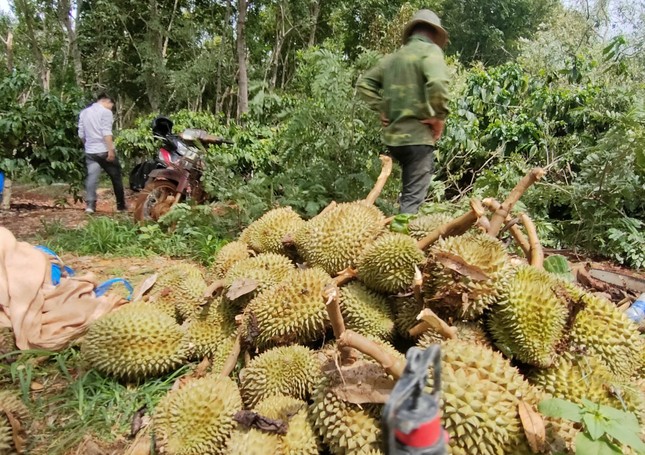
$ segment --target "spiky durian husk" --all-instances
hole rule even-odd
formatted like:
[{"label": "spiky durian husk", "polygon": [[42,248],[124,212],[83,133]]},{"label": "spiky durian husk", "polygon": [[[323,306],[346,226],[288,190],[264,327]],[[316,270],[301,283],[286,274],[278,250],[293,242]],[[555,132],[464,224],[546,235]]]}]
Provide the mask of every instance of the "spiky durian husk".
[{"label": "spiky durian husk", "polygon": [[633,322],[628,319],[623,312],[619,311],[614,304],[607,300],[592,294],[587,293],[570,284],[567,288],[573,298],[585,306],[577,315],[570,333],[570,346],[576,351],[583,351],[599,359],[610,371],[613,375],[625,380],[635,375],[642,366],[642,354],[645,349],[645,339],[641,337]]},{"label": "spiky durian husk", "polygon": [[278,435],[274,433],[270,433],[255,429],[237,429],[232,434],[229,440],[228,445],[225,451],[226,455],[279,455],[286,454],[282,448],[280,439]]},{"label": "spiky durian husk", "polygon": [[[474,320],[481,316],[484,311],[498,300],[500,290],[510,271],[507,253],[502,243],[493,237],[479,233],[468,233],[461,236],[451,237],[441,239],[432,247],[424,273],[424,292],[427,299],[431,301],[429,306],[441,316],[452,316],[459,319]],[[490,278],[480,281],[472,279],[466,274],[461,275],[444,266],[438,259],[442,253],[458,256],[468,264],[478,268]]]},{"label": "spiky durian husk", "polygon": [[366,246],[384,231],[384,224],[385,216],[376,207],[365,205],[359,202],[340,204],[331,211],[310,220],[301,227],[294,235],[294,242],[299,253],[309,265],[320,267],[333,276],[348,267],[355,265],[354,261],[358,258]]},{"label": "spiky durian husk", "polygon": [[562,337],[569,312],[568,304],[558,297],[556,291],[557,284],[548,272],[527,265],[518,267],[515,273],[504,286],[498,304],[492,308],[489,323],[489,328],[498,347],[508,355],[516,358],[525,363],[542,367],[547,367],[551,365],[556,355],[556,348]]},{"label": "spiky durian husk", "polygon": [[288,396],[275,395],[265,399],[256,406],[255,410],[260,414],[269,418],[282,420],[288,423],[287,435],[280,436],[281,448],[281,453],[285,455],[293,454],[306,455],[318,455],[319,451],[319,445],[316,435],[309,419],[308,410],[308,406],[304,401]]},{"label": "spiky durian husk", "polygon": [[623,383],[615,378],[607,368],[600,361],[593,357],[567,355],[558,358],[552,367],[535,371],[529,376],[529,380],[545,392],[555,397],[581,404],[585,398],[593,402],[633,412],[642,419],[645,410],[643,398],[638,390],[633,384]]},{"label": "spiky durian husk", "polygon": [[169,371],[183,363],[189,355],[189,338],[185,329],[180,326],[169,316],[158,311],[151,303],[130,303],[102,317],[91,325],[84,339],[81,352],[88,363],[103,373],[126,379],[137,380],[160,375]]},{"label": "spiky durian husk", "polygon": [[254,343],[260,347],[298,343],[307,343],[323,337],[325,330],[329,324],[329,317],[323,301],[323,291],[327,285],[333,282],[330,276],[321,269],[317,268],[294,270],[284,281],[260,294],[249,304],[246,311],[247,321],[252,320],[257,326],[257,336]]},{"label": "spiky durian husk", "polygon": [[273,253],[263,253],[256,256],[240,261],[233,265],[226,275],[225,279],[229,285],[238,279],[247,279],[254,280],[258,283],[258,287],[254,291],[235,300],[242,307],[264,290],[268,289],[278,284],[290,274],[294,269],[292,262],[285,256]]},{"label": "spiky durian husk", "polygon": [[385,339],[389,339],[393,336],[394,324],[392,312],[387,298],[370,290],[362,284],[357,282],[353,282],[348,284],[340,289],[340,308],[347,328],[364,335],[371,335],[378,338]]},{"label": "spiky durian husk", "polygon": [[177,313],[181,319],[186,319],[195,315],[199,310],[204,300],[203,295],[206,288],[206,283],[200,269],[192,264],[184,263],[180,263],[169,267],[162,272],[157,279],[151,292],[151,299],[164,312],[172,316],[172,305],[176,308]]},{"label": "spiky durian husk", "polygon": [[[17,453],[13,437],[13,428],[7,416],[8,412],[19,423],[24,431],[28,427],[27,422],[29,419],[29,412],[27,408],[14,392],[6,390],[0,392],[0,454],[12,455]],[[26,436],[23,433],[22,437]]]},{"label": "spiky durian husk", "polygon": [[[441,345],[442,385],[442,421],[449,435],[452,455],[493,455],[512,452],[525,438],[518,411],[519,399],[535,407],[540,399],[540,392],[533,388],[501,354],[481,345],[467,343],[456,340],[450,340]],[[429,375],[431,383],[432,371]]]},{"label": "spiky durian husk", "polygon": [[196,359],[200,359],[206,356],[211,358],[215,356],[225,339],[230,338],[236,329],[235,320],[235,314],[232,310],[231,306],[221,297],[215,299],[197,316],[191,319],[188,323],[187,328],[190,339],[193,346],[192,353],[192,358]]},{"label": "spiky durian husk", "polygon": [[198,379],[188,383],[182,388],[171,391],[160,401],[155,411],[154,420],[155,432],[167,453],[179,455],[224,454],[226,446],[234,427],[233,415],[242,408],[241,398],[235,382],[228,378],[222,378],[214,375]]},{"label": "spiky durian husk", "polygon": [[422,239],[441,226],[451,221],[452,217],[445,213],[438,213],[434,214],[421,216],[410,221],[408,225],[408,231],[410,236],[418,240]]},{"label": "spiky durian husk", "polygon": [[394,294],[404,291],[412,287],[415,273],[415,267],[420,266],[425,258],[424,253],[419,249],[415,240],[409,236],[397,233],[391,233],[382,236],[366,247],[357,261],[358,277],[370,288],[378,292]]},{"label": "spiky durian husk", "polygon": [[374,404],[358,405],[346,402],[338,398],[333,390],[336,381],[340,381],[337,374],[322,376],[313,393],[313,402],[310,408],[310,414],[313,420],[313,426],[333,455],[368,454],[381,447],[381,426],[380,417],[382,406]]},{"label": "spiky durian husk", "polygon": [[304,400],[308,398],[320,374],[320,364],[313,351],[303,346],[293,345],[273,348],[267,351],[252,360],[246,368],[241,372],[241,391],[245,404],[252,407],[265,398],[274,395],[285,395]]},{"label": "spiky durian husk", "polygon": [[424,303],[420,302],[414,297],[407,297],[405,298],[400,298],[392,299],[395,317],[395,326],[398,333],[406,338],[411,338],[409,330],[418,325],[421,322],[416,318],[422,310],[426,307]]},{"label": "spiky durian husk", "polygon": [[[457,329],[457,338],[461,341],[468,343],[477,344],[488,347],[492,347],[490,341],[486,332],[482,326],[476,323],[470,322],[457,322],[452,325]],[[417,347],[426,348],[433,344],[441,344],[448,340],[432,329],[429,329],[422,334],[417,342]]]},{"label": "spiky durian husk", "polygon": [[0,327],[0,356],[17,350],[15,343],[15,338],[14,333],[12,329],[8,327]]},{"label": "spiky durian husk", "polygon": [[285,236],[296,232],[305,224],[304,220],[290,207],[284,207],[271,210],[255,221],[244,230],[240,236],[240,240],[247,242],[251,248],[257,252],[262,253],[269,252],[281,254],[285,253],[283,242]]},{"label": "spiky durian husk", "polygon": [[219,250],[211,267],[212,272],[216,278],[220,279],[224,278],[232,266],[238,262],[250,257],[249,247],[246,243],[239,241],[234,241],[225,245]]}]

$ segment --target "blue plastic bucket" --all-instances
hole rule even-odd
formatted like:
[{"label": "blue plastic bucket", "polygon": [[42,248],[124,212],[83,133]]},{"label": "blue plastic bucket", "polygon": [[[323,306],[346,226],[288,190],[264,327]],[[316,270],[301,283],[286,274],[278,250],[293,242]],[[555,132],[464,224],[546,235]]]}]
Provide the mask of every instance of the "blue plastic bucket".
[{"label": "blue plastic bucket", "polygon": [[0,202],[2,198],[2,196],[1,198],[3,192],[4,186],[4,178],[5,180],[4,174],[1,170],[0,173]]}]

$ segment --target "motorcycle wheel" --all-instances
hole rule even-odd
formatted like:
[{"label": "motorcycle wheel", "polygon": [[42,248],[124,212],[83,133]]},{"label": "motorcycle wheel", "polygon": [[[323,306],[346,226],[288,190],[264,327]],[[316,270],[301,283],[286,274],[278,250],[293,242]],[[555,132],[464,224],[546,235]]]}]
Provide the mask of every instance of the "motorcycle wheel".
[{"label": "motorcycle wheel", "polygon": [[139,222],[150,221],[158,221],[160,217],[167,213],[173,205],[176,197],[182,196],[177,193],[177,185],[173,182],[165,180],[156,180],[146,184],[146,185],[137,199],[135,206],[134,215],[135,220]]}]

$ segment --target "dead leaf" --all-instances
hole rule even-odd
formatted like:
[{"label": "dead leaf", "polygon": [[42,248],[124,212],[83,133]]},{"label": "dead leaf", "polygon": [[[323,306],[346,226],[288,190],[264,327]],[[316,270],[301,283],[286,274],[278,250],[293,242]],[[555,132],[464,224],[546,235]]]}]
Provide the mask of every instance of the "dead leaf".
[{"label": "dead leaf", "polygon": [[387,401],[396,381],[388,377],[381,365],[376,364],[364,361],[358,361],[350,366],[341,368],[342,380],[331,389],[338,398],[344,401],[355,404],[378,403],[383,404]]},{"label": "dead leaf", "polygon": [[35,381],[30,384],[30,388],[31,390],[36,392],[40,391],[44,389],[44,385]]},{"label": "dead leaf", "polygon": [[491,278],[480,268],[470,264],[458,255],[446,252],[438,252],[434,254],[434,259],[445,267],[471,279],[475,281],[483,281]]},{"label": "dead leaf", "polygon": [[245,278],[241,278],[234,281],[229,287],[226,297],[231,300],[234,300],[240,297],[250,293],[257,289],[260,283],[256,280]]},{"label": "dead leaf", "polygon": [[518,407],[519,413],[523,428],[531,449],[535,453],[543,453],[546,449],[546,433],[544,421],[542,415],[537,412],[532,406],[521,400],[520,401]]},{"label": "dead leaf", "polygon": [[143,430],[138,433],[134,441],[124,454],[127,455],[150,455],[152,452],[152,440],[150,436],[149,431],[150,425],[148,424]]},{"label": "dead leaf", "polygon": [[136,411],[133,417],[131,424],[131,428],[130,437],[135,437],[140,430],[143,426],[143,418],[147,410],[147,405],[144,405]]},{"label": "dead leaf", "polygon": [[12,430],[12,438],[14,445],[15,450],[18,455],[21,455],[24,451],[26,443],[25,431],[23,430],[22,423],[10,412],[5,410],[4,412],[11,426]]},{"label": "dead leaf", "polygon": [[261,415],[253,411],[241,410],[235,414],[233,419],[240,424],[248,428],[256,428],[264,431],[283,435],[287,434],[288,427],[288,423],[280,419],[271,419]]},{"label": "dead leaf", "polygon": [[154,274],[147,278],[137,286],[132,295],[131,301],[135,302],[139,300],[143,297],[145,293],[151,289],[156,282],[157,278],[158,278],[158,274]]}]

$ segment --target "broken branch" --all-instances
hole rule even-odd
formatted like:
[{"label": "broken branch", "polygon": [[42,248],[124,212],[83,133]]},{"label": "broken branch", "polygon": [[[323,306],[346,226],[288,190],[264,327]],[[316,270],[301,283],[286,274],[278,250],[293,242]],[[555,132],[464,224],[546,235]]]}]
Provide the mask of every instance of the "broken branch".
[{"label": "broken branch", "polygon": [[435,242],[441,237],[455,236],[463,234],[475,224],[479,218],[484,215],[484,210],[481,204],[481,202],[472,198],[470,202],[471,210],[465,214],[443,225],[436,229],[427,236],[420,240],[417,244],[420,249],[424,250]]},{"label": "broken branch", "polygon": [[222,279],[221,280],[217,280],[207,287],[203,295],[204,298],[209,298],[213,297],[215,293],[223,289],[226,285],[226,281]]},{"label": "broken branch", "polygon": [[543,268],[544,256],[543,250],[537,234],[535,225],[527,214],[524,213],[520,215],[520,219],[526,230],[528,235],[530,246],[530,264],[535,267],[539,268]]},{"label": "broken branch", "polygon": [[495,212],[491,219],[488,234],[496,238],[501,228],[510,212],[514,206],[529,187],[537,181],[543,178],[546,172],[541,168],[535,168],[522,178],[511,192],[507,198]]},{"label": "broken branch", "polygon": [[408,331],[412,337],[417,337],[421,335],[429,329],[432,329],[442,336],[447,339],[457,339],[457,329],[451,326],[444,321],[431,310],[428,308],[424,308],[416,318],[422,322]]},{"label": "broken branch", "polygon": [[230,375],[236,366],[241,349],[241,332],[238,328],[238,333],[236,337],[234,345],[231,352],[227,358],[220,374],[220,377],[226,377]]},{"label": "broken branch", "polygon": [[331,211],[337,207],[337,203],[336,201],[332,201],[317,215],[315,216],[321,216]]},{"label": "broken branch", "polygon": [[[323,292],[323,295],[326,299],[326,307],[331,323],[334,335],[339,340],[346,331],[342,314],[340,308],[339,301],[338,288],[332,285],[327,287]],[[351,347],[339,345],[339,348],[341,356],[341,365],[345,366],[353,364],[359,357],[357,353]]]},{"label": "broken branch", "polygon": [[[524,254],[528,259],[530,255],[530,245],[528,240],[521,230],[520,227],[515,224],[508,226],[510,233],[524,253]],[[482,202],[485,207],[494,212],[500,209],[501,205],[498,201],[492,198],[485,198]],[[509,213],[504,221],[508,223],[512,221],[510,214]]]},{"label": "broken branch", "polygon": [[382,168],[379,176],[376,181],[375,185],[363,202],[366,205],[373,205],[381,193],[384,187],[387,180],[391,174],[393,165],[392,158],[386,155],[382,155],[379,157],[382,163]]},{"label": "broken branch", "polygon": [[387,373],[391,375],[396,379],[400,378],[405,368],[405,360],[399,359],[382,349],[378,344],[351,330],[346,330],[341,336],[338,341],[340,346],[351,347],[371,357],[379,363],[384,368]]},{"label": "broken branch", "polygon": [[339,287],[347,283],[357,277],[357,271],[351,267],[349,267],[339,273],[334,279],[335,285]]},{"label": "broken branch", "polygon": [[413,283],[414,294],[416,300],[420,305],[424,304],[422,292],[423,279],[423,275],[420,269],[415,264],[415,273]]}]

